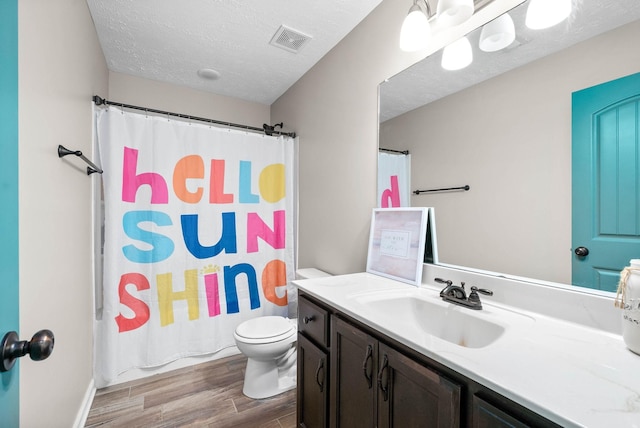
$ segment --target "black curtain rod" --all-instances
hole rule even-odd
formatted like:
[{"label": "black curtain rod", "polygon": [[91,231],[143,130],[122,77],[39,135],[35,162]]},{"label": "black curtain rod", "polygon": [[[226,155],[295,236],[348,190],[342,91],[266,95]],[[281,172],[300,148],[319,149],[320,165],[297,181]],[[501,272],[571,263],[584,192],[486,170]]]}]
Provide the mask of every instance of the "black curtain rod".
[{"label": "black curtain rod", "polygon": [[400,151],[400,150],[389,149],[383,148],[379,148],[379,151],[384,151],[389,152],[398,153],[402,154],[407,155],[409,154],[409,150]]},{"label": "black curtain rod", "polygon": [[93,101],[97,106],[104,105],[111,105],[131,109],[139,110],[151,113],[173,116],[190,120],[194,120],[208,123],[241,129],[254,132],[260,132],[270,136],[274,134],[295,138],[297,133],[293,132],[289,133],[277,131],[273,129],[278,126],[282,127],[282,123],[271,126],[264,124],[262,128],[238,124],[211,119],[193,116],[143,107],[110,101],[95,95],[93,97]]},{"label": "black curtain rod", "polygon": [[418,195],[424,193],[436,192],[455,191],[461,190],[462,191],[466,191],[470,190],[470,186],[469,185],[465,185],[465,186],[446,188],[435,189],[425,190],[416,190],[411,193]]}]

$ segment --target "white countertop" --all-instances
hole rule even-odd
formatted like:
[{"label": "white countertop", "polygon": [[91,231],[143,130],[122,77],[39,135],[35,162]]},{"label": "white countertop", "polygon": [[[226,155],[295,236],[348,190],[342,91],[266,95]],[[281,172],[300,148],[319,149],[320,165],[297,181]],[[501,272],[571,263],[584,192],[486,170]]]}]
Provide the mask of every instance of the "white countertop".
[{"label": "white countertop", "polygon": [[[298,288],[365,324],[526,407],[564,427],[640,427],[640,357],[627,349],[620,335],[508,306],[491,302],[491,297],[480,296],[484,307],[480,312],[443,302],[438,296],[440,288],[424,284],[418,288],[408,284],[366,273],[293,281]],[[474,348],[461,346],[427,334],[400,322],[390,322],[388,312],[372,310],[362,300],[354,297],[377,294],[383,299],[385,294],[396,295],[404,292],[415,293],[440,305],[447,305],[451,310],[467,312],[473,316],[500,323],[506,327],[505,333],[489,346]],[[393,314],[396,319],[404,314]]]}]

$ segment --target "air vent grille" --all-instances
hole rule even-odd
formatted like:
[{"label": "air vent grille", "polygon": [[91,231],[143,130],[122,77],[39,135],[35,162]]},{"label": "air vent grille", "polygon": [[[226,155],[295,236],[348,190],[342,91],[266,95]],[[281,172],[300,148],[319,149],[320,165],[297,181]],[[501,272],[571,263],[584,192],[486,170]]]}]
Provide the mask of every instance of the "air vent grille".
[{"label": "air vent grille", "polygon": [[270,42],[271,45],[284,49],[290,52],[297,53],[312,39],[312,37],[290,28],[282,25],[275,33]]}]

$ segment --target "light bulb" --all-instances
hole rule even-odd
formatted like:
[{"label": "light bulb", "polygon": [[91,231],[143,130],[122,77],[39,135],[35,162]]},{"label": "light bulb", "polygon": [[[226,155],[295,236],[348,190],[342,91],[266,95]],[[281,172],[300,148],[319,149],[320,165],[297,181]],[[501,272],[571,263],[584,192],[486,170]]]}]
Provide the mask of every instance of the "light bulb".
[{"label": "light bulb", "polygon": [[474,0],[439,0],[437,6],[437,16],[438,22],[447,27],[458,25],[469,19],[474,13]]},{"label": "light bulb", "polygon": [[430,25],[426,16],[417,4],[414,4],[410,9],[408,14],[403,23],[400,35],[400,49],[404,51],[411,52],[420,50],[426,48],[430,33]]},{"label": "light bulb", "polygon": [[535,30],[548,28],[557,24],[564,20],[571,14],[572,6],[572,0],[531,0],[527,10],[525,22],[527,27]]},{"label": "light bulb", "polygon": [[473,58],[472,47],[467,37],[463,37],[444,48],[442,56],[442,60],[441,64],[444,69],[452,71],[462,69],[468,66],[472,62]]},{"label": "light bulb", "polygon": [[494,52],[507,47],[515,40],[515,26],[513,21],[509,14],[506,13],[484,25],[482,29],[479,42],[479,46],[482,51],[489,52]]}]

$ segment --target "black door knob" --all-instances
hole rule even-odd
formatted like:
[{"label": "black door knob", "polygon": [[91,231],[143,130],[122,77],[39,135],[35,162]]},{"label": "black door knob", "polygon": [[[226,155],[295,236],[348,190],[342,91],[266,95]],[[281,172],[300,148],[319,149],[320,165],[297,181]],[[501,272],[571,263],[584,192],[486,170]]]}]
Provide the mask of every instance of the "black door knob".
[{"label": "black door knob", "polygon": [[586,257],[589,253],[589,252],[588,248],[582,246],[575,248],[574,253],[579,257]]},{"label": "black door knob", "polygon": [[53,351],[54,343],[54,336],[51,330],[39,330],[29,341],[19,341],[18,334],[14,331],[6,333],[0,344],[0,372],[5,372],[11,369],[15,363],[16,359],[28,354],[32,360],[37,361],[43,360],[49,357]]}]

